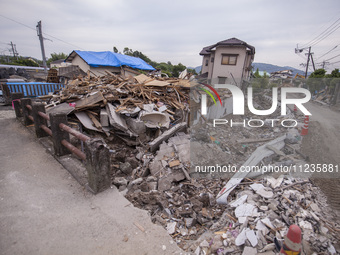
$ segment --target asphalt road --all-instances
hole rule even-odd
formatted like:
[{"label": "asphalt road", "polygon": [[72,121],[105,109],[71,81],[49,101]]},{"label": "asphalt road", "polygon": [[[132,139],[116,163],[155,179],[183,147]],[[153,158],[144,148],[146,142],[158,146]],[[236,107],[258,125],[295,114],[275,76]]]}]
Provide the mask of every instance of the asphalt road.
[{"label": "asphalt road", "polygon": [[116,188],[109,189],[95,196],[84,190],[71,176],[44,148],[31,133],[14,118],[14,113],[7,107],[0,106],[0,224],[0,254],[5,255],[13,255],[20,254],[31,255],[47,254],[51,255],[122,254],[180,254],[181,251],[162,227],[152,223],[147,212],[136,208],[118,192]]}]

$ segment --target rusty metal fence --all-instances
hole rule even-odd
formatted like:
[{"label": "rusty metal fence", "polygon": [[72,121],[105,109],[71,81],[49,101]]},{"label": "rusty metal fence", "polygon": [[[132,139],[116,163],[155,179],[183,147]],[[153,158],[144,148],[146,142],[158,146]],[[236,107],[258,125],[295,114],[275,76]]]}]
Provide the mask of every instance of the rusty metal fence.
[{"label": "rusty metal fence", "polygon": [[[22,98],[22,93],[13,93],[14,100],[13,101],[13,105],[17,119],[22,119],[25,126],[34,125],[35,133],[38,138],[49,136],[52,138],[53,146],[53,152],[56,157],[60,157],[65,155],[72,154],[84,161],[87,172],[88,186],[93,193],[97,193],[106,189],[110,186],[110,179],[109,174],[111,165],[110,162],[110,153],[109,149],[103,140],[98,138],[91,138],[79,132],[68,125],[67,115],[64,113],[56,113],[46,114],[45,107],[43,103],[35,101],[29,98]],[[70,143],[70,134],[85,143],[84,151],[82,151]]]}]

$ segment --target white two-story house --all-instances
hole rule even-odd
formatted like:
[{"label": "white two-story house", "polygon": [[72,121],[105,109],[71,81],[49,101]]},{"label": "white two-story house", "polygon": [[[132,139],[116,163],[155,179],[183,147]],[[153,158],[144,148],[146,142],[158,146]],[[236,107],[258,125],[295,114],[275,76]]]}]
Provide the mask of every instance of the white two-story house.
[{"label": "white two-story house", "polygon": [[236,38],[231,38],[203,48],[200,54],[203,58],[201,76],[207,79],[212,83],[216,83],[223,84],[227,83],[236,85],[241,86],[244,80],[249,80],[250,75],[251,71],[251,65],[254,59],[255,52],[255,48],[247,43]]}]

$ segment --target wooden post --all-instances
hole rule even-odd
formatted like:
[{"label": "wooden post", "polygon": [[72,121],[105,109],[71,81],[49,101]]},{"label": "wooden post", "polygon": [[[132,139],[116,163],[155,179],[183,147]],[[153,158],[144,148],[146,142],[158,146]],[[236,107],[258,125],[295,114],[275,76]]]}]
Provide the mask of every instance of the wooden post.
[{"label": "wooden post", "polygon": [[70,153],[67,148],[62,145],[61,142],[64,139],[69,142],[70,141],[69,134],[69,133],[62,131],[59,126],[60,123],[65,123],[63,124],[67,125],[67,115],[63,113],[52,113],[48,116],[50,116],[50,121],[52,134],[52,138],[54,147],[54,152],[57,156],[61,156],[65,155],[70,154]]},{"label": "wooden post", "polygon": [[24,94],[22,93],[13,93],[11,94],[12,102],[15,112],[17,118],[24,116],[22,115],[20,99],[24,97]]},{"label": "wooden post", "polygon": [[32,115],[34,119],[35,131],[38,138],[48,136],[48,135],[41,127],[41,125],[43,125],[47,126],[47,120],[41,117],[38,113],[39,111],[45,113],[45,105],[42,103],[33,103],[32,106]]},{"label": "wooden post", "polygon": [[86,167],[88,175],[88,179],[89,187],[96,193],[97,193],[106,189],[110,186],[110,175],[109,177],[110,169],[110,153],[108,148],[103,140],[99,138],[91,139],[85,142],[86,163]]},{"label": "wooden post", "polygon": [[21,101],[22,110],[24,119],[24,125],[27,126],[33,124],[33,121],[28,117],[30,114],[30,110],[25,106],[30,105],[31,105],[31,99],[29,98],[23,98],[19,101]]}]

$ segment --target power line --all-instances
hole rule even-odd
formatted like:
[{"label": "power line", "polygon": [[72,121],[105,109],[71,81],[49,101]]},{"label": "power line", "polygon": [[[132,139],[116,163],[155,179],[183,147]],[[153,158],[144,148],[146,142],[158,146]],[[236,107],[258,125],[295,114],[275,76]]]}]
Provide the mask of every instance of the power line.
[{"label": "power line", "polygon": [[339,18],[334,22],[327,28],[321,33],[316,37],[307,43],[302,47],[300,48],[304,48],[306,47],[315,45],[327,37],[331,34],[333,33],[340,27],[339,24],[337,24],[340,20],[340,18]]},{"label": "power line", "polygon": [[[62,42],[66,44],[68,44],[79,49],[84,50],[84,49],[78,46],[71,43],[65,41],[49,34],[45,33],[42,33],[45,35],[50,37],[54,39]],[[16,23],[26,27],[35,31],[36,31],[36,28],[34,28],[20,22],[5,16],[1,14],[0,13],[0,17],[1,15],[2,17],[12,21]],[[45,37],[44,39],[46,39]]]},{"label": "power line", "polygon": [[321,42],[321,41],[325,39],[332,34],[338,29],[340,28],[340,24],[338,24],[337,27],[336,27],[331,31],[330,31],[317,41],[310,45],[313,46],[314,46]]},{"label": "power line", "polygon": [[36,29],[20,22],[5,16],[1,14],[0,13],[0,17],[1,15],[2,17],[12,21],[16,23],[26,27],[35,31]]},{"label": "power line", "polygon": [[335,58],[340,56],[340,54],[338,55],[324,61],[328,61]]},{"label": "power line", "polygon": [[337,45],[330,50],[321,56],[316,59],[319,59],[328,54],[339,46],[340,45]]}]

